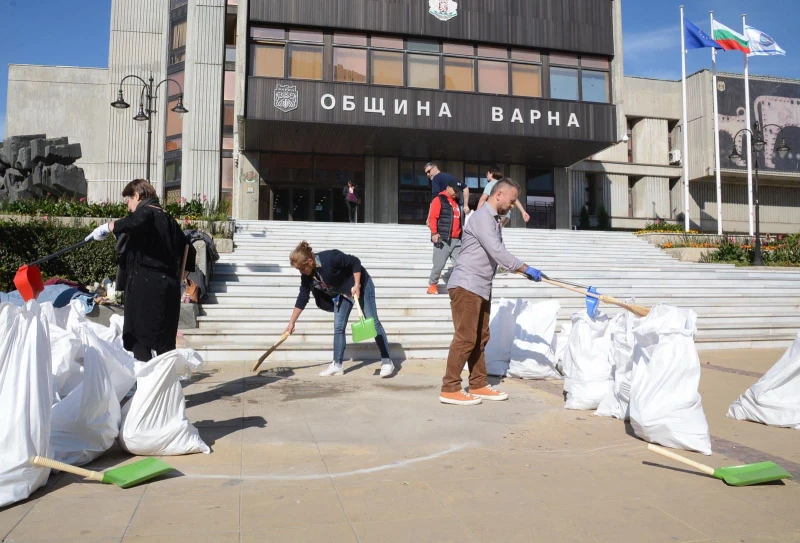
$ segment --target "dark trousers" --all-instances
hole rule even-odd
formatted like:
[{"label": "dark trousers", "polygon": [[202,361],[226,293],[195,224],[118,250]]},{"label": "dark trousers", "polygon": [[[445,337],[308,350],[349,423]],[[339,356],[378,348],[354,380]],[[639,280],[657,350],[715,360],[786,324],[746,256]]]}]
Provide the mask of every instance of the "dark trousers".
[{"label": "dark trousers", "polygon": [[349,220],[352,224],[357,222],[357,211],[358,203],[352,202],[345,200],[348,210]]},{"label": "dark trousers", "polygon": [[441,389],[442,392],[456,392],[462,389],[461,373],[466,360],[469,370],[469,385],[471,390],[482,388],[488,384],[485,357],[485,347],[489,340],[490,302],[473,293],[459,287],[448,291],[451,301],[452,318],[455,330],[449,351],[446,370]]},{"label": "dark trousers", "polygon": [[[152,353],[153,350],[137,340],[133,345],[131,350],[136,360],[143,362],[147,362],[153,358]],[[158,356],[167,352],[174,350],[174,346],[172,349],[168,349],[156,350]]]}]

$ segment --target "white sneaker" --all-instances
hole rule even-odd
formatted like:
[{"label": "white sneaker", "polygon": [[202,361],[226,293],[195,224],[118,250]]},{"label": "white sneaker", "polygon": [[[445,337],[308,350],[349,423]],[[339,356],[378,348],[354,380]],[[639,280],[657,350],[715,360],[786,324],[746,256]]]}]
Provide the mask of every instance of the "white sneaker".
[{"label": "white sneaker", "polygon": [[385,378],[390,376],[395,372],[395,367],[391,359],[383,358],[380,373],[380,377]]},{"label": "white sneaker", "polygon": [[319,373],[319,376],[328,376],[343,375],[343,365],[332,362],[325,370]]}]

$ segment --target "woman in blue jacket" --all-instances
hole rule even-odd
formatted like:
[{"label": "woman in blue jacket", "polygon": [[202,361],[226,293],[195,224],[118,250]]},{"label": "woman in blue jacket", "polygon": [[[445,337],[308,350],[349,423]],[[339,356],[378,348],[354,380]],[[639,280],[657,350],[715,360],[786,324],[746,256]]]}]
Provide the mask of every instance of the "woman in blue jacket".
[{"label": "woman in blue jacket", "polygon": [[318,307],[323,310],[334,313],[334,357],[331,365],[319,375],[322,376],[343,375],[343,359],[346,346],[346,328],[349,316],[353,307],[354,298],[357,297],[366,318],[373,318],[377,334],[375,340],[382,358],[380,377],[390,377],[395,369],[389,353],[387,337],[378,317],[375,299],[375,288],[371,277],[358,258],[335,249],[314,253],[308,242],[302,241],[290,255],[291,265],[301,273],[301,286],[291,318],[285,332],[294,333],[296,322],[313,294]]}]

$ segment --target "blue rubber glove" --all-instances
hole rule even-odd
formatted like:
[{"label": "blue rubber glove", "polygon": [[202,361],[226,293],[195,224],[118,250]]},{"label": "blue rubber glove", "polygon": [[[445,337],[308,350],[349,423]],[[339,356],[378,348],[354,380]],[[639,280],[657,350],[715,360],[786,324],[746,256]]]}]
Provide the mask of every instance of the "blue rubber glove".
[{"label": "blue rubber glove", "polygon": [[528,277],[531,281],[532,280],[539,283],[542,279],[543,275],[541,271],[535,268],[528,266],[524,272]]}]

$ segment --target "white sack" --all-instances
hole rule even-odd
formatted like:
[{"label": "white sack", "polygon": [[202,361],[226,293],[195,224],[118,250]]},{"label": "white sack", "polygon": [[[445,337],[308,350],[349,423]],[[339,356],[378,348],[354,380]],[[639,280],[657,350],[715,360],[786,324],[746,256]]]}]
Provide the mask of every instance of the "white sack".
[{"label": "white sack", "polygon": [[515,332],[517,311],[521,309],[522,304],[527,302],[502,298],[491,303],[490,324],[490,337],[485,349],[485,358],[488,375],[499,376],[504,376],[509,366],[511,355],[511,350]]},{"label": "white sack", "polygon": [[561,323],[561,331],[556,336],[556,346],[555,350],[556,362],[556,368],[563,377],[563,362],[565,354],[572,328],[572,322]]},{"label": "white sack", "polygon": [[512,344],[510,365],[507,372],[507,376],[525,379],[560,379],[562,375],[556,370],[555,337],[556,320],[561,306],[557,300],[525,305],[516,319],[515,337]]},{"label": "white sack", "polygon": [[83,378],[82,373],[83,369],[77,360],[83,357],[83,347],[78,337],[72,332],[66,329],[70,307],[55,308],[51,302],[41,304],[41,311],[48,324],[50,342],[52,365],[53,382],[56,394],[53,403],[64,398],[82,382]]},{"label": "white sack", "polygon": [[119,440],[121,447],[132,454],[147,456],[168,455],[177,455],[201,452],[208,454],[211,450],[201,439],[197,430],[185,416],[185,399],[179,380],[179,376],[201,369],[204,363],[198,354],[190,349],[178,349],[164,354],[142,365],[137,368],[137,389],[131,400],[123,409],[122,424]]},{"label": "white sack", "polygon": [[697,451],[707,455],[711,454],[710,435],[698,388],[701,372],[699,357],[694,342],[697,315],[692,311],[682,309],[659,303],[634,329],[634,369],[630,395],[630,420],[635,434],[646,441],[672,448]]},{"label": "white sack", "polygon": [[629,407],[631,382],[633,375],[633,350],[634,342],[633,329],[636,323],[636,317],[631,313],[626,311],[615,316],[609,325],[608,333],[611,341],[610,355],[610,362],[614,370],[614,381],[613,388],[606,395],[596,410],[595,415],[600,416],[607,416],[626,421],[629,420]]},{"label": "white sack", "polygon": [[136,361],[119,343],[110,343],[104,340],[89,327],[79,328],[84,342],[84,346],[87,350],[94,349],[99,356],[107,362],[106,367],[118,402],[122,402],[126,395],[133,387],[136,382],[135,369],[140,362]]},{"label": "white sack", "polygon": [[79,334],[79,330],[83,325],[89,328],[102,340],[117,346],[122,347],[122,331],[124,319],[121,315],[112,315],[110,318],[110,325],[107,327],[89,320],[85,315],[85,309],[83,303],[74,298],[70,303],[70,310],[66,328],[77,335]]},{"label": "white sack", "polygon": [[46,319],[42,316],[39,304],[35,300],[27,303],[25,308],[20,308],[8,303],[0,305],[0,507],[28,498],[32,492],[46,483],[50,469],[33,466],[29,461],[32,456],[49,456],[49,443],[52,390],[51,359]]},{"label": "white sack", "polygon": [[564,387],[567,397],[565,409],[588,410],[596,409],[603,398],[613,387],[613,378],[612,367],[609,361],[610,339],[606,333],[609,322],[608,316],[599,311],[594,319],[585,311],[572,314],[572,328],[564,357],[564,372],[565,380]]},{"label": "white sack", "polygon": [[101,342],[91,330],[85,327],[82,331],[85,348],[83,361],[84,373],[83,382],[61,401],[53,406],[50,442],[53,458],[59,461],[75,465],[87,464],[111,448],[119,433],[121,417],[120,402],[114,389],[110,373],[118,363],[115,359],[106,357],[94,344]]},{"label": "white sack", "polygon": [[727,417],[739,420],[747,420],[773,426],[789,428],[800,430],[800,333],[793,344],[786,352],[783,357],[737,400],[730,407],[727,413]]}]

